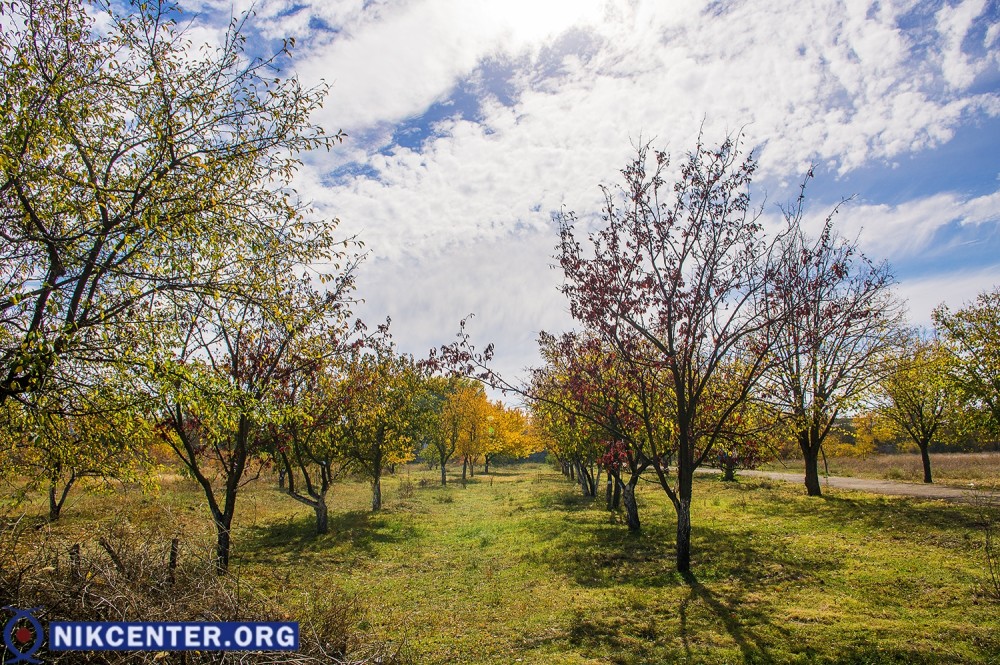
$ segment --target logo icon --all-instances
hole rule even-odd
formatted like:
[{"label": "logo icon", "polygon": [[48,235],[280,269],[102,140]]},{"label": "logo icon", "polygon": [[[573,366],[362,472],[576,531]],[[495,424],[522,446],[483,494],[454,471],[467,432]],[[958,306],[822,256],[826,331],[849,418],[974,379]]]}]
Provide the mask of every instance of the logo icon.
[{"label": "logo icon", "polygon": [[34,664],[43,662],[33,657],[42,645],[44,635],[41,623],[31,614],[40,610],[42,608],[22,609],[8,606],[1,609],[13,612],[14,616],[3,626],[3,642],[11,657],[4,661],[5,665],[11,665],[22,662]]}]

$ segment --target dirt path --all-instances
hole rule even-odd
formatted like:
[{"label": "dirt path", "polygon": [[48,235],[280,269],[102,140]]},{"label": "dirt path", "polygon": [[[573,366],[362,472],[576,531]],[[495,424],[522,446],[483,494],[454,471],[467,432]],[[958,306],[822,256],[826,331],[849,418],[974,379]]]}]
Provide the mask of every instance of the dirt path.
[{"label": "dirt path", "polygon": [[[929,499],[939,499],[957,501],[970,501],[972,494],[971,489],[965,489],[929,484],[847,477],[821,477],[822,489],[831,488],[860,491],[889,495],[911,496]],[[804,485],[804,475],[799,473],[760,471],[739,471],[738,475],[749,477],[765,478]]]}]

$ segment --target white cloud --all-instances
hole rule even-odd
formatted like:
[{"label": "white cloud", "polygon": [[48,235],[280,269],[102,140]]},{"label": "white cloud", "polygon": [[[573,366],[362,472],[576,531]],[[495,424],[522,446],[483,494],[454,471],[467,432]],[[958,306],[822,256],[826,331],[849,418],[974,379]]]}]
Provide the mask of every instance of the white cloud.
[{"label": "white cloud", "polygon": [[[333,84],[329,101],[317,119],[329,129],[344,128],[353,137],[331,154],[310,155],[296,185],[323,215],[341,217],[345,231],[359,232],[379,258],[362,269],[360,288],[369,312],[395,313],[396,332],[425,344],[450,334],[458,317],[476,310],[485,340],[519,339],[536,319],[560,308],[548,287],[537,291],[554,238],[549,214],[565,205],[582,213],[600,210],[599,182],[614,182],[630,153],[629,140],[653,138],[680,159],[704,122],[706,140],[715,142],[727,132],[745,128],[748,146],[760,146],[761,181],[796,183],[811,162],[845,173],[946,143],[963,123],[982,114],[1000,115],[1000,94],[973,88],[984,73],[997,74],[997,24],[987,26],[980,41],[986,56],[967,55],[961,48],[984,20],[982,0],[943,6],[931,20],[905,30],[899,27],[902,16],[921,9],[916,3],[816,0],[757,3],[653,2],[562,2],[557,12],[544,0],[469,2],[458,0],[315,1],[289,12],[285,3],[263,1],[257,6],[263,34],[270,38],[292,34],[299,39],[293,66],[308,83],[322,77]],[[849,205],[841,216],[846,235],[859,234],[868,254],[910,258],[926,250],[947,225],[996,223],[1000,194],[971,199],[954,192],[931,194],[893,206],[872,203]],[[486,61],[510,65],[510,106],[484,93],[476,117],[444,118],[420,149],[392,145],[394,123],[423,114],[432,103],[446,101],[460,82],[479,79]],[[329,182],[330,171],[353,161],[379,176]],[[587,34],[580,47],[564,42],[559,52],[553,36],[572,27]],[[318,21],[338,30],[315,30]]]},{"label": "white cloud", "polygon": [[402,350],[423,358],[429,349],[454,341],[461,320],[471,314],[476,316],[468,322],[467,331],[478,349],[482,350],[491,342],[496,345],[497,359],[494,367],[506,380],[516,381],[526,367],[537,364],[536,334],[541,330],[560,331],[571,328],[566,302],[557,290],[562,274],[549,268],[557,239],[554,228],[497,237],[489,242],[456,242],[425,255],[391,259],[380,258],[377,251],[359,275],[359,293],[367,300],[357,311],[366,321],[377,322],[392,316],[392,329]]},{"label": "white cloud", "polygon": [[[967,99],[935,101],[908,81],[904,38],[889,31],[890,17],[868,26],[863,16],[836,33],[825,27],[823,15],[782,40],[764,41],[755,36],[773,30],[779,15],[746,11],[700,28],[693,18],[663,46],[611,37],[587,64],[574,59],[555,84],[522,88],[515,107],[485,102],[481,124],[457,119],[440,123],[440,137],[429,139],[421,151],[402,148],[368,157],[367,163],[379,173],[379,180],[356,180],[339,187],[309,192],[346,220],[357,219],[373,232],[387,253],[463,238],[490,237],[519,223],[537,225],[564,204],[579,211],[598,207],[596,184],[614,180],[629,151],[628,139],[656,137],[657,143],[680,153],[689,146],[704,119],[708,141],[745,125],[751,142],[761,143],[763,175],[798,178],[812,159],[830,159],[845,169],[946,141],[970,103]],[[881,45],[881,57],[858,57],[852,34],[864,54]]]},{"label": "white cloud", "polygon": [[945,304],[953,310],[971,303],[979,293],[992,290],[1000,284],[1000,264],[990,266],[972,271],[963,270],[931,274],[918,278],[903,280],[897,287],[898,294],[907,300],[909,307],[909,319],[912,324],[928,328],[934,327],[931,315],[934,308],[941,304]]},{"label": "white cloud", "polygon": [[[956,223],[966,227],[988,224],[1000,225],[1000,190],[991,194],[972,198],[965,197],[953,192],[945,192],[892,206],[881,204],[845,204],[836,220],[841,233],[850,238],[857,238],[867,253],[874,257],[884,257],[894,261],[912,258],[920,254],[940,254],[949,247],[932,245],[938,232]],[[813,228],[820,228],[821,217],[813,217]]]},{"label": "white cloud", "polygon": [[462,0],[414,0],[410,2],[385,3],[372,10],[359,3],[310,4],[268,26],[270,35],[295,34],[309,26],[308,18],[319,18],[340,29],[336,34],[312,33],[309,41],[304,41],[296,68],[306,81],[313,82],[323,79],[332,84],[332,97],[337,102],[320,118],[327,124],[355,131],[384,122],[395,122],[420,113],[430,104],[443,98],[458,81],[470,75],[484,58],[501,51],[514,54],[535,50],[547,39],[577,25],[593,24],[604,16],[604,3],[599,0],[579,0],[538,3],[531,0],[496,0],[469,2]]},{"label": "white cloud", "polygon": [[949,85],[959,88],[971,85],[983,64],[970,60],[962,49],[962,45],[975,19],[981,15],[986,5],[986,0],[967,0],[954,6],[944,5],[937,14],[937,26],[942,38],[942,68],[945,79]]}]

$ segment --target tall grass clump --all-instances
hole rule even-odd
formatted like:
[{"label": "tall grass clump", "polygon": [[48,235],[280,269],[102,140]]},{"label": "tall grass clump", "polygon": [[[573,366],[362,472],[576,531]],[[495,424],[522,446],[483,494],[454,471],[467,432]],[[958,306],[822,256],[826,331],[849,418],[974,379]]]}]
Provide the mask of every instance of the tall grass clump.
[{"label": "tall grass clump", "polygon": [[[139,529],[124,519],[112,523],[82,542],[72,542],[49,531],[47,525],[22,517],[0,521],[0,607],[41,608],[35,615],[44,623],[55,621],[244,621],[249,622],[298,621],[300,625],[300,650],[296,652],[176,652],[170,660],[165,652],[44,652],[36,654],[47,663],[145,663],[182,662],[186,665],[206,663],[400,663],[406,661],[399,646],[380,641],[360,627],[368,624],[360,599],[329,589],[317,589],[315,594],[293,599],[268,595],[242,577],[237,568],[228,576],[217,576],[212,551],[186,551],[180,540],[161,530]],[[0,663],[10,656],[0,643]]]}]

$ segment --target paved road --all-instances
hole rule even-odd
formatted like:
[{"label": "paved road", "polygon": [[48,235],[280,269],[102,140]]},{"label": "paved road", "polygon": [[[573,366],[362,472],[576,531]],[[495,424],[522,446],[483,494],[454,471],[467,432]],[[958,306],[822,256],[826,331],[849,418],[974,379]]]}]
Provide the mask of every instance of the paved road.
[{"label": "paved road", "polygon": [[[861,491],[889,495],[913,496],[928,499],[940,499],[956,501],[970,501],[972,488],[965,489],[929,484],[847,477],[821,477],[822,487]],[[804,485],[804,475],[799,473],[760,471],[738,471],[739,476],[765,478]],[[719,472],[712,468],[711,471]]]}]

